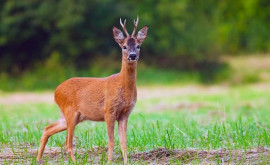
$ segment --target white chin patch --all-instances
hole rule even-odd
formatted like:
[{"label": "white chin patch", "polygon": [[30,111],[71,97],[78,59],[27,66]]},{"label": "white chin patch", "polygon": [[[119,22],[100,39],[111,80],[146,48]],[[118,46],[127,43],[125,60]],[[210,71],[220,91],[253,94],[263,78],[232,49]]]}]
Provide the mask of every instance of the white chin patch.
[{"label": "white chin patch", "polygon": [[134,59],[136,60],[128,59],[128,62],[134,62],[138,61],[138,58]]}]

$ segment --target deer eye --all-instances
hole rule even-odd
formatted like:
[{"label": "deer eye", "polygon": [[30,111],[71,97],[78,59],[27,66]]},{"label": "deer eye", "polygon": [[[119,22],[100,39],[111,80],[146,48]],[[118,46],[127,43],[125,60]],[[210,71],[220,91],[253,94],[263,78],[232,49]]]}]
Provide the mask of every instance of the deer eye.
[{"label": "deer eye", "polygon": [[140,49],[140,46],[139,45],[135,48]]},{"label": "deer eye", "polygon": [[125,46],[123,46],[123,49],[127,49],[127,47]]}]

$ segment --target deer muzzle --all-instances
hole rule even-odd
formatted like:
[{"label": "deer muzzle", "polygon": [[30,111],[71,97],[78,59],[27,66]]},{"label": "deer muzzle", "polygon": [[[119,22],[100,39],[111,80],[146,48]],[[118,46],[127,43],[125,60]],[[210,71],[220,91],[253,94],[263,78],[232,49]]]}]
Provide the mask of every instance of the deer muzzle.
[{"label": "deer muzzle", "polygon": [[130,53],[128,59],[129,62],[137,61],[138,59],[138,57],[136,53]]}]

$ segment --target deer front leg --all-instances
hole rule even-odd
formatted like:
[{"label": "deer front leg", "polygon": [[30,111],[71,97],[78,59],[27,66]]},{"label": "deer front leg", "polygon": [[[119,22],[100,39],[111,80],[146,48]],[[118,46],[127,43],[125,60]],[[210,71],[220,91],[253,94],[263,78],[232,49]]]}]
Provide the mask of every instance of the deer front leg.
[{"label": "deer front leg", "polygon": [[127,127],[128,117],[126,117],[124,118],[119,120],[118,123],[118,131],[120,143],[121,148],[123,156],[124,162],[124,164],[127,164],[127,139],[126,135],[127,131]]},{"label": "deer front leg", "polygon": [[113,117],[107,116],[106,118],[106,122],[108,137],[108,161],[112,161],[113,152],[114,146],[114,127],[115,119]]}]

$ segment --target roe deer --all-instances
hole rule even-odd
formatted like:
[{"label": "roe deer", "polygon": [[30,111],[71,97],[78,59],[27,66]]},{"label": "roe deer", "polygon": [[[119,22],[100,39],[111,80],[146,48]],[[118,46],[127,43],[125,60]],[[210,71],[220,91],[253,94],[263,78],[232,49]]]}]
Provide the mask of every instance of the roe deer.
[{"label": "roe deer", "polygon": [[127,162],[127,138],[126,138],[128,118],[137,100],[136,77],[136,70],[140,52],[140,46],[147,36],[148,31],[148,27],[144,26],[138,33],[135,37],[135,35],[138,23],[138,16],[136,22],[134,19],[134,29],[131,36],[129,34],[126,29],[126,20],[122,23],[120,18],[120,23],[126,35],[126,38],[118,28],[113,27],[113,35],[115,40],[122,49],[122,64],[120,73],[104,78],[72,78],[65,81],[56,88],[55,95],[55,101],[58,105],[62,113],[60,119],[56,122],[46,127],[40,141],[40,145],[37,157],[37,161],[39,161],[43,153],[44,149],[49,137],[61,131],[67,130],[67,134],[65,147],[72,160],[75,161],[72,139],[73,139],[75,126],[79,123],[85,120],[100,121],[104,121],[106,122],[108,137],[108,161],[112,160],[114,144],[114,127],[115,121],[118,121],[118,130],[121,148],[125,165]]}]

